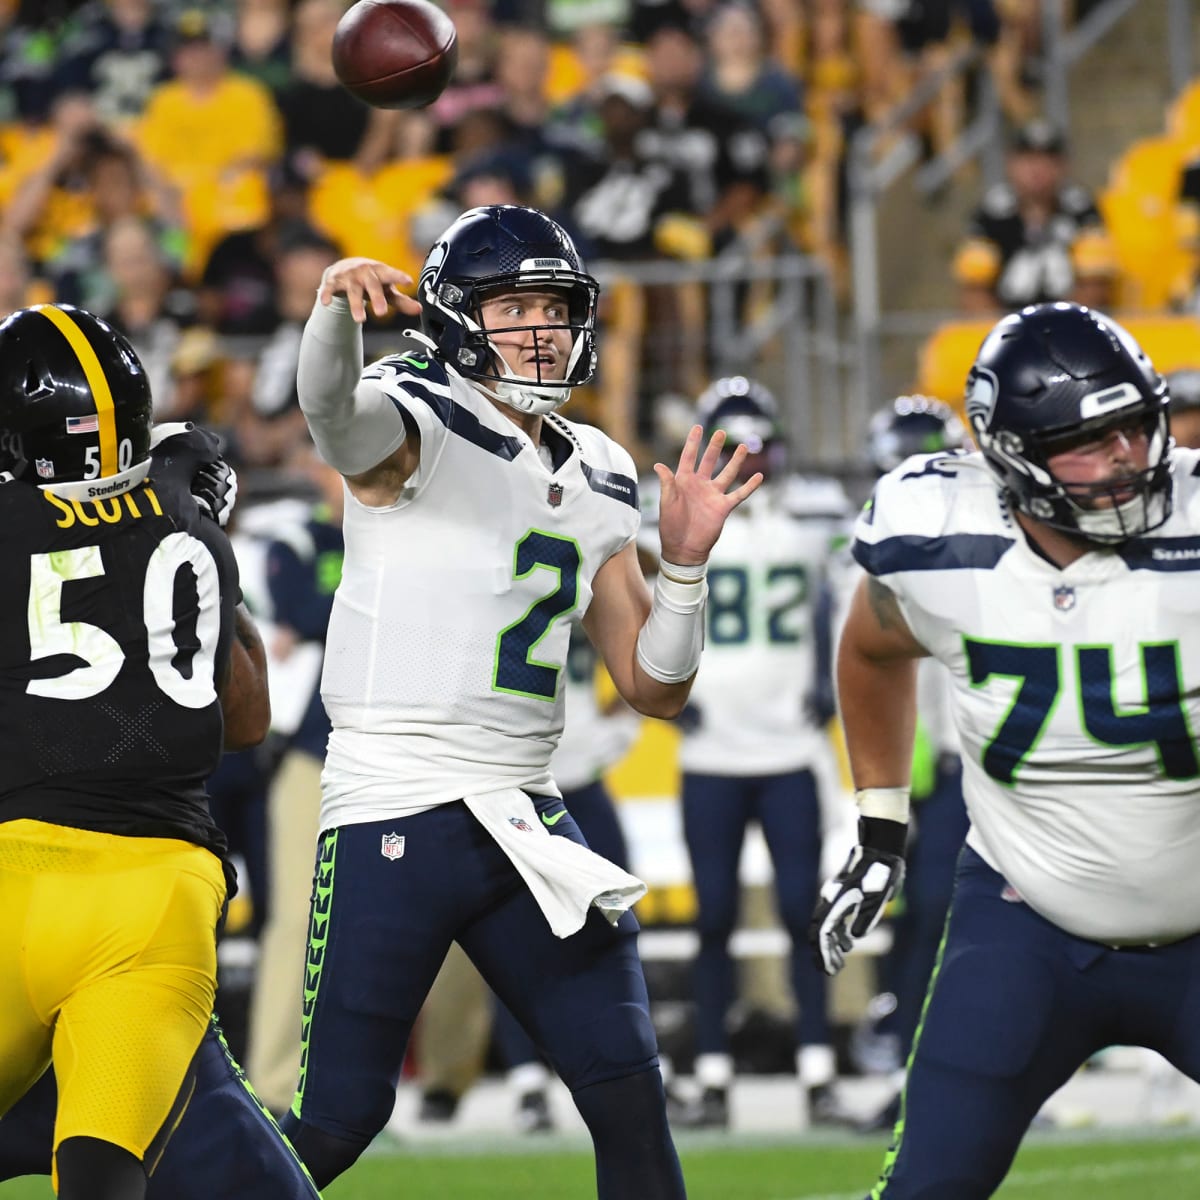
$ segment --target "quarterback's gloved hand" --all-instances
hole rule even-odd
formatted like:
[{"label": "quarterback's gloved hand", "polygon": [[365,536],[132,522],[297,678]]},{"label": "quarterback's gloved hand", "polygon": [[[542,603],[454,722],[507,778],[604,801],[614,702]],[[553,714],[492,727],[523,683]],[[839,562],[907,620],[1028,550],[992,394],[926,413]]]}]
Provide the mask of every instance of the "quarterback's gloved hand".
[{"label": "quarterback's gloved hand", "polygon": [[852,850],[842,870],[823,885],[809,929],[809,938],[817,965],[829,976],[835,975],[844,966],[847,954],[856,940],[865,936],[878,922],[886,905],[899,889],[903,881],[905,870],[903,853],[907,826],[901,822],[859,817],[859,845]]},{"label": "quarterback's gloved hand", "polygon": [[222,459],[220,442],[216,435],[189,422],[173,422],[154,426],[151,435],[152,472],[159,479],[188,490],[202,513],[214,520],[222,527],[226,525],[235,505],[238,487],[236,472]]}]

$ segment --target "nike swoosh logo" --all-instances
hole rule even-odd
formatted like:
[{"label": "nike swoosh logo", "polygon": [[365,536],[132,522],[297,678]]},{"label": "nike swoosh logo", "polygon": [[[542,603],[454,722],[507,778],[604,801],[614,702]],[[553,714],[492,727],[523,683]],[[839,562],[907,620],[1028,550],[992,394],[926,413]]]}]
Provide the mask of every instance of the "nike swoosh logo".
[{"label": "nike swoosh logo", "polygon": [[419,360],[415,358],[405,355],[399,360],[409,366],[423,371],[428,369],[428,362]]},{"label": "nike swoosh logo", "polygon": [[565,808],[553,814],[541,813],[541,820],[546,826],[551,827],[558,823],[563,817],[567,815],[567,811]]}]

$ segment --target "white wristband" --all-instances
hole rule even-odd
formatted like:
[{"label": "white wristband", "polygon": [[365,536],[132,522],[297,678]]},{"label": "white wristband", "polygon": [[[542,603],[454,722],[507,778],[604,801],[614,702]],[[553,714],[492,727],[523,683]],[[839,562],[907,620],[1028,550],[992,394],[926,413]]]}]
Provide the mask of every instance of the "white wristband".
[{"label": "white wristband", "polygon": [[697,669],[704,642],[704,610],[707,594],[706,565],[690,566],[661,562],[655,585],[651,610],[638,635],[636,646],[637,661],[649,677],[668,685],[687,681]]},{"label": "white wristband", "polygon": [[893,787],[891,788],[865,788],[856,790],[855,797],[860,814],[865,817],[885,819],[901,823],[908,823],[910,808],[910,787]]}]

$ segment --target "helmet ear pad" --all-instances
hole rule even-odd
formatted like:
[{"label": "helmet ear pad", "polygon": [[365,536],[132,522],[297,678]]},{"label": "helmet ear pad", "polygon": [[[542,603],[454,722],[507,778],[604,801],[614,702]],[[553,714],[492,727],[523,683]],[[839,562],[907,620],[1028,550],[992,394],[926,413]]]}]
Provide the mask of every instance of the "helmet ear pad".
[{"label": "helmet ear pad", "polygon": [[[967,380],[966,411],[978,446],[1016,509],[1055,529],[1100,544],[1119,544],[1160,526],[1169,518],[1172,504],[1166,386],[1134,339],[1112,319],[1076,304],[1060,303],[1032,306],[1002,319],[985,338]],[[1065,486],[1051,471],[1049,461],[1060,449],[1136,424],[1143,426],[1148,444],[1148,466],[1120,482],[1122,492],[1133,492],[1133,499],[1117,504],[1111,494],[1115,479],[1086,489]]]},{"label": "helmet ear pad", "polygon": [[[597,366],[595,330],[599,285],[587,274],[572,239],[558,223],[535,209],[507,204],[471,209],[456,220],[434,244],[423,265],[418,284],[422,331],[436,347],[437,357],[463,375],[480,383],[496,398],[528,411],[551,411],[565,401],[571,388],[592,380]],[[507,370],[483,323],[482,306],[489,296],[517,290],[539,290],[563,295],[572,345],[565,378],[558,380],[526,379]],[[534,326],[509,326],[519,330]]]},{"label": "helmet ear pad", "polygon": [[0,324],[0,467],[17,477],[53,489],[64,497],[89,498],[118,494],[145,477],[149,462],[153,405],[146,371],[126,338],[97,316],[69,305],[41,305],[15,312]]}]

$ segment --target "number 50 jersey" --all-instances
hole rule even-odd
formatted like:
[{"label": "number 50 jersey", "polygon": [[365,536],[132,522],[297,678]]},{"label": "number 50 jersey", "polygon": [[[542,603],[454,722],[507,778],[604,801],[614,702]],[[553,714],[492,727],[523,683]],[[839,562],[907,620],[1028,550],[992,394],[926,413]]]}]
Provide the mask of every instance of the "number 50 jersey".
[{"label": "number 50 jersey", "polygon": [[1174,452],[1174,514],[1159,530],[1115,548],[1097,548],[1061,570],[1031,549],[980,455],[914,457],[881,479],[855,530],[854,557],[894,593],[915,637],[952,672],[954,714],[963,749],[965,797],[972,825],[967,841],[1043,916],[1078,936],[1116,945],[1171,941],[1200,931],[1200,775],[1195,736],[1200,723],[1200,456],[1187,450]]},{"label": "number 50 jersey", "polygon": [[152,480],[121,496],[91,501],[68,501],[19,481],[0,484],[0,545],[6,566],[0,597],[0,737],[4,764],[0,779],[0,821],[28,818],[120,835],[180,838],[222,853],[226,843],[209,816],[204,782],[220,758],[224,733],[217,688],[227,666],[238,585],[237,568],[227,539],[214,522],[200,517],[193,498]]}]

